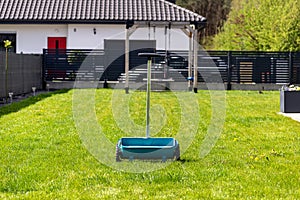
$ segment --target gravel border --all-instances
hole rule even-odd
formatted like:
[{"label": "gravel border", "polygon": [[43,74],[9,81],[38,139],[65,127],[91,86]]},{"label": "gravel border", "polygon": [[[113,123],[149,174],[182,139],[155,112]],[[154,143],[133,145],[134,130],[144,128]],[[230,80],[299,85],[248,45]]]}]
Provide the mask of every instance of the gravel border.
[{"label": "gravel border", "polygon": [[[33,93],[25,93],[27,94],[13,95],[12,101],[11,103],[9,98],[8,101],[10,102],[6,103],[5,100],[5,98],[1,98],[0,101],[0,107],[2,107],[13,104],[14,103],[19,102],[30,97],[33,97],[34,95]],[[36,96],[40,94],[52,92],[53,91],[45,91],[42,90],[35,92],[35,97]]]}]

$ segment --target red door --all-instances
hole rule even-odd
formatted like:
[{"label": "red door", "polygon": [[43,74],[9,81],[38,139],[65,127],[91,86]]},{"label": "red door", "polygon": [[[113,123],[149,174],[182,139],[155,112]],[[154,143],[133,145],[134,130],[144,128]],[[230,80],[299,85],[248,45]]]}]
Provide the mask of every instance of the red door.
[{"label": "red door", "polygon": [[66,49],[66,37],[48,37],[48,49]]},{"label": "red door", "polygon": [[53,58],[53,62],[52,65],[56,67],[52,68],[54,69],[50,69],[46,72],[50,78],[51,77],[53,79],[65,79],[66,77],[66,68],[67,64],[66,49],[66,37],[48,37],[48,57],[51,58],[49,57]]}]

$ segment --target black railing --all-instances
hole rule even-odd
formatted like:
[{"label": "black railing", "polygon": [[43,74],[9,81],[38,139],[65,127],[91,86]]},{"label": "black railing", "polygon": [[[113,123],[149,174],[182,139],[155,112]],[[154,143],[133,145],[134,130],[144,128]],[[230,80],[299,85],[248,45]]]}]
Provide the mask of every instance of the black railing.
[{"label": "black railing", "polygon": [[44,49],[43,51],[44,59],[43,63],[44,73],[44,79],[47,81],[59,80],[68,81],[74,81],[76,77],[78,78],[82,77],[85,80],[94,80],[99,74],[103,73],[104,69],[104,51],[102,50],[70,49]]},{"label": "black railing", "polygon": [[[300,84],[300,52],[256,52],[234,51],[198,51],[198,82],[216,81],[217,76],[230,87],[230,83],[264,83],[287,84],[291,83],[296,84]],[[83,80],[103,80],[118,81],[122,80],[120,77],[124,76],[124,68],[125,58],[124,54],[120,55],[120,50],[115,53],[111,50],[80,50],[76,49],[58,50],[44,49],[44,80],[49,81],[57,80],[74,81],[76,77]],[[155,65],[159,65],[162,63],[168,67],[168,72],[173,70],[173,74],[169,74],[167,78],[174,78],[175,81],[185,81],[188,76],[188,51],[168,51],[166,58],[153,60]],[[137,52],[153,50],[154,49],[141,49],[130,53],[130,70],[134,71],[134,76],[139,77],[138,70],[134,70],[140,66],[141,70],[146,67],[146,60],[142,60],[137,57]],[[179,74],[181,78],[176,78],[176,73]],[[141,78],[129,79],[132,80],[142,80]],[[156,51],[162,53],[166,51]],[[163,67],[157,69],[164,70]]]}]

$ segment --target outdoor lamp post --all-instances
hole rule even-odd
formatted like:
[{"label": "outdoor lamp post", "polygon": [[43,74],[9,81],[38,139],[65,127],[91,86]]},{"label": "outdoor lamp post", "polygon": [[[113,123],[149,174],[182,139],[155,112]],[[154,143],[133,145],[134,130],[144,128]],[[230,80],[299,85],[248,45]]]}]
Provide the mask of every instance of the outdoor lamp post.
[{"label": "outdoor lamp post", "polygon": [[36,96],[36,87],[32,87],[33,95],[34,96]]},{"label": "outdoor lamp post", "polygon": [[14,102],[13,101],[13,92],[9,92],[8,94],[10,99],[10,103]]},{"label": "outdoor lamp post", "polygon": [[4,40],[3,43],[4,41],[4,46],[6,50],[6,56],[5,71],[5,100],[7,104],[8,100],[8,94],[7,90],[8,91],[7,87],[8,73],[8,49],[12,47],[11,44],[12,42],[9,40]]}]

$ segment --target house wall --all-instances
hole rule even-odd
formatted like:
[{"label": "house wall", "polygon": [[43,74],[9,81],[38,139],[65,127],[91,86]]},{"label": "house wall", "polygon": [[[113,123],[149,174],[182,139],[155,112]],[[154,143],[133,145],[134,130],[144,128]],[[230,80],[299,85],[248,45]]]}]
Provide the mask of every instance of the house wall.
[{"label": "house wall", "polygon": [[[125,39],[125,25],[95,25],[75,24],[70,24],[69,26],[68,24],[68,29],[67,48],[78,49],[103,49],[104,47],[104,39]],[[95,29],[95,35],[94,32],[94,27]]]},{"label": "house wall", "polygon": [[156,40],[156,48],[160,50],[166,50],[164,49],[173,50],[188,50],[189,48],[189,41],[188,37],[184,34],[182,30],[178,29],[167,29],[166,35],[165,33],[165,29],[163,26],[162,28],[158,27],[154,28],[152,26],[149,30],[149,28],[139,28],[134,32],[130,38],[130,39],[141,40],[141,39],[146,40],[150,39],[152,40]]},{"label": "house wall", "polygon": [[[32,53],[35,54],[41,54],[44,48],[47,48],[47,37],[67,37],[67,49],[104,49],[104,39],[118,39],[125,40],[125,25],[113,25],[91,24],[80,24],[60,25],[56,24],[50,25],[33,24],[23,25],[16,24],[12,25],[0,24],[0,33],[16,33],[16,53],[20,53],[22,52],[28,54]],[[135,40],[156,40],[157,49],[186,50],[188,49],[188,37],[179,29],[171,29],[170,40],[168,38],[170,33],[167,33],[167,42],[164,28],[139,28],[131,35],[130,39]],[[96,31],[94,34],[94,27]]]},{"label": "house wall", "polygon": [[16,52],[19,53],[23,52],[24,53],[35,53],[39,54],[42,53],[42,49],[47,47],[47,37],[65,37],[67,36],[67,32],[66,25],[0,25],[0,33],[16,33],[16,38],[17,42],[16,47]]},{"label": "house wall", "polygon": [[0,33],[16,33],[16,43],[17,41],[16,48],[16,53],[28,53],[41,54],[43,48],[47,48],[47,37],[66,37],[67,35],[67,26],[65,25],[0,25]]}]

